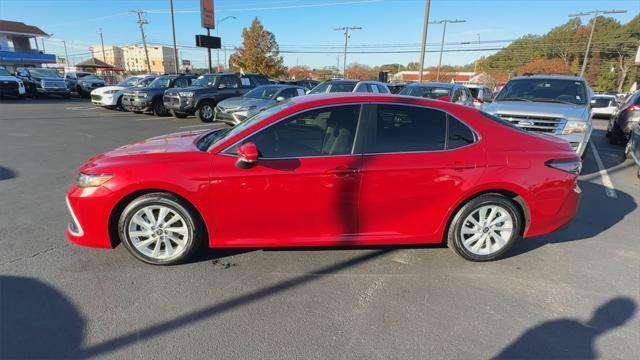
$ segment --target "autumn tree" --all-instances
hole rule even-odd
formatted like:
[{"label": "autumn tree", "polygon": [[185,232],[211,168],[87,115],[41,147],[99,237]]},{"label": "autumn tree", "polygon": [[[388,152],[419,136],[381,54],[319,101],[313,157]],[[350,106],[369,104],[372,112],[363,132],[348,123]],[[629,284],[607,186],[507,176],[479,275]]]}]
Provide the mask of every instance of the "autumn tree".
[{"label": "autumn tree", "polygon": [[241,47],[235,49],[235,53],[229,58],[230,66],[233,71],[255,72],[264,74],[269,77],[277,77],[283,75],[286,69],[283,64],[283,59],[279,54],[279,48],[274,34],[266,30],[256,16],[248,29],[244,28],[242,32],[243,42]]},{"label": "autumn tree", "polygon": [[311,77],[312,71],[308,66],[303,65],[301,66],[296,66],[292,67],[287,70],[287,74],[289,78],[294,79],[300,80],[303,79],[307,79]]},{"label": "autumn tree", "polygon": [[353,64],[348,65],[346,71],[346,79],[367,80],[372,80],[377,78],[377,72],[374,72],[371,67],[361,64],[355,63],[351,63]]},{"label": "autumn tree", "polygon": [[569,67],[562,59],[557,58],[553,59],[537,59],[530,62],[518,68],[517,71],[518,74],[531,73],[547,73],[566,74],[570,72]]}]

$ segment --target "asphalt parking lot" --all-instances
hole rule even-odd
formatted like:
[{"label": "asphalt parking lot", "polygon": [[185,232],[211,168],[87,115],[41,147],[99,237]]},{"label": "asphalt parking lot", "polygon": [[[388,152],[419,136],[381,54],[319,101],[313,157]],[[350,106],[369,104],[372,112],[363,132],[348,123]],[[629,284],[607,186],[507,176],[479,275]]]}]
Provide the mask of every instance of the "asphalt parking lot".
[{"label": "asphalt parking lot", "polygon": [[[546,236],[519,241],[506,258],[488,263],[470,263],[441,246],[243,250],[211,250],[200,253],[195,261],[181,266],[156,267],[137,262],[121,245],[112,251],[77,247],[68,242],[63,234],[69,218],[63,198],[81,163],[94,154],[135,141],[170,132],[214,127],[194,119],[161,118],[96,108],[84,99],[0,100],[0,358],[66,358],[75,357],[122,358],[297,359],[459,359],[506,358],[607,358],[634,359],[640,352],[640,209],[640,184],[633,161],[623,159],[623,147],[609,145],[604,137],[605,122],[598,119],[579,184],[584,192],[577,217],[567,228]],[[605,171],[599,171],[596,153]]]}]

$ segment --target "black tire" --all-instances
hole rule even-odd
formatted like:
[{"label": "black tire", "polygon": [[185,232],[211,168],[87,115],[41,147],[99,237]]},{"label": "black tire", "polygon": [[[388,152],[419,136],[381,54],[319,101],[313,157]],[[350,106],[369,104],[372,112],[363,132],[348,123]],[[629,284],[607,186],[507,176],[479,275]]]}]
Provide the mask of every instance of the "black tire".
[{"label": "black tire", "polygon": [[[118,233],[121,241],[132,255],[139,260],[154,265],[173,265],[182,263],[188,260],[199,247],[205,234],[204,227],[200,218],[190,205],[173,195],[168,193],[159,192],[146,194],[139,197],[130,202],[125,208],[120,216],[118,224]],[[129,236],[127,229],[134,215],[140,210],[151,205],[160,205],[168,208],[180,215],[185,220],[183,225],[187,227],[189,236],[183,251],[178,256],[167,259],[156,259],[144,254],[134,246]]]},{"label": "black tire", "polygon": [[171,110],[171,114],[176,118],[178,118],[182,119],[187,117],[188,115],[188,114],[180,112],[177,112],[173,110]]},{"label": "black tire", "polygon": [[123,95],[119,96],[118,100],[117,100],[115,109],[121,111],[126,111],[123,106],[122,104],[122,100],[123,96],[121,96]]},{"label": "black tire", "polygon": [[214,112],[215,104],[211,101],[203,101],[198,107],[195,113],[196,117],[203,122],[207,123],[212,122],[213,122],[214,116]]},{"label": "black tire", "polygon": [[163,101],[160,97],[160,99],[153,100],[151,109],[153,114],[158,117],[163,117],[168,115],[169,114],[168,110],[164,107]]},{"label": "black tire", "polygon": [[[463,258],[467,260],[480,262],[493,260],[501,256],[511,248],[519,236],[523,220],[516,204],[511,199],[499,194],[483,194],[469,201],[457,211],[449,226],[447,233],[447,244],[450,249]],[[509,214],[513,220],[512,233],[503,247],[493,253],[485,255],[479,255],[469,251],[462,243],[462,238],[461,234],[465,219],[471,214],[481,207],[487,205],[498,206]]]}]

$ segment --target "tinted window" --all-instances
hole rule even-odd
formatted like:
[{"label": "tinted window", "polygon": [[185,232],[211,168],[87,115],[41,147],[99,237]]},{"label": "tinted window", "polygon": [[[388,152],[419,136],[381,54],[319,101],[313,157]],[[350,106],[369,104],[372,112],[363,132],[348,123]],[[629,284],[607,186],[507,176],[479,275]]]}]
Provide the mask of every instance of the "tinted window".
[{"label": "tinted window", "polygon": [[237,79],[235,76],[223,76],[220,80],[219,88],[237,88],[239,87]]},{"label": "tinted window", "polygon": [[188,78],[178,78],[175,83],[175,87],[180,88],[186,87],[190,86],[190,79]]},{"label": "tinted window", "polygon": [[278,96],[285,97],[283,98],[288,99],[294,97],[298,95],[297,89],[295,88],[289,88],[280,92]]},{"label": "tinted window", "polygon": [[450,89],[448,88],[429,87],[423,86],[409,86],[402,89],[399,93],[401,95],[407,95],[432,99],[446,99],[450,94]]},{"label": "tinted window", "polygon": [[218,77],[219,76],[213,75],[202,75],[197,78],[197,79],[193,81],[193,85],[205,87],[210,87],[214,85]]},{"label": "tinted window", "polygon": [[367,145],[366,152],[371,153],[427,151],[443,150],[445,146],[446,126],[446,114],[438,110],[412,106],[394,105],[377,105],[375,135]]},{"label": "tinted window", "polygon": [[465,125],[456,119],[448,115],[448,130],[447,149],[453,149],[465,146],[471,144],[475,141],[474,136],[471,130]]},{"label": "tinted window", "polygon": [[255,75],[254,80],[257,85],[265,85],[269,84],[269,82],[267,78],[263,76],[256,76]]},{"label": "tinted window", "polygon": [[158,77],[149,84],[150,89],[151,88],[164,88],[169,87],[170,84],[173,79],[172,77]]},{"label": "tinted window", "polygon": [[247,97],[256,98],[270,99],[278,92],[279,88],[278,86],[260,86],[248,92],[243,96]]},{"label": "tinted window", "polygon": [[294,116],[269,127],[249,137],[246,141],[253,142],[257,145],[261,158],[288,158],[350,154],[352,150],[358,121],[360,105],[345,105],[312,110]]},{"label": "tinted window", "polygon": [[[355,92],[361,93],[365,93],[370,92],[370,91],[367,84],[361,84],[358,84],[355,89]],[[332,92],[338,92],[336,91],[335,91],[332,89]],[[336,88],[335,84],[333,87],[334,88]]]},{"label": "tinted window", "polygon": [[389,93],[388,87],[387,89],[385,86],[377,84],[378,85],[376,85],[380,93]]},{"label": "tinted window", "polygon": [[532,78],[530,79],[520,79],[510,80],[502,90],[496,99],[498,101],[518,100],[525,99],[533,101],[548,102],[554,102],[578,104],[586,104],[587,92],[583,81],[559,79],[548,79]]}]

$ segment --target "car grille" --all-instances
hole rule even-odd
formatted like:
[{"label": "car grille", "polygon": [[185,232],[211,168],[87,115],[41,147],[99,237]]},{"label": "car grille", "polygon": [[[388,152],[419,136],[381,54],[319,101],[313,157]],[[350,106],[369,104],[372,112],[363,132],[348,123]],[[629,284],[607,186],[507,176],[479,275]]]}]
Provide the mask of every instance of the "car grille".
[{"label": "car grille", "polygon": [[91,95],[91,99],[94,101],[101,101],[102,97],[101,95]]},{"label": "car grille", "polygon": [[17,82],[15,81],[0,81],[0,89],[9,90],[17,90],[19,87]]},{"label": "car grille", "polygon": [[50,89],[63,89],[67,87],[65,82],[62,80],[59,81],[55,80],[54,81],[48,80],[44,81],[44,79],[41,84],[43,88]]},{"label": "car grille", "polygon": [[223,107],[217,104],[216,109],[219,112],[234,112],[239,110],[243,107],[241,106],[239,106]]},{"label": "car grille", "polygon": [[167,104],[174,105],[179,105],[180,103],[180,98],[177,96],[168,95],[164,95],[163,98],[163,102]]},{"label": "car grille", "polygon": [[525,130],[529,131],[549,133],[554,133],[562,130],[566,121],[563,118],[527,115],[503,114],[497,114],[502,119],[508,121],[514,125]]}]

